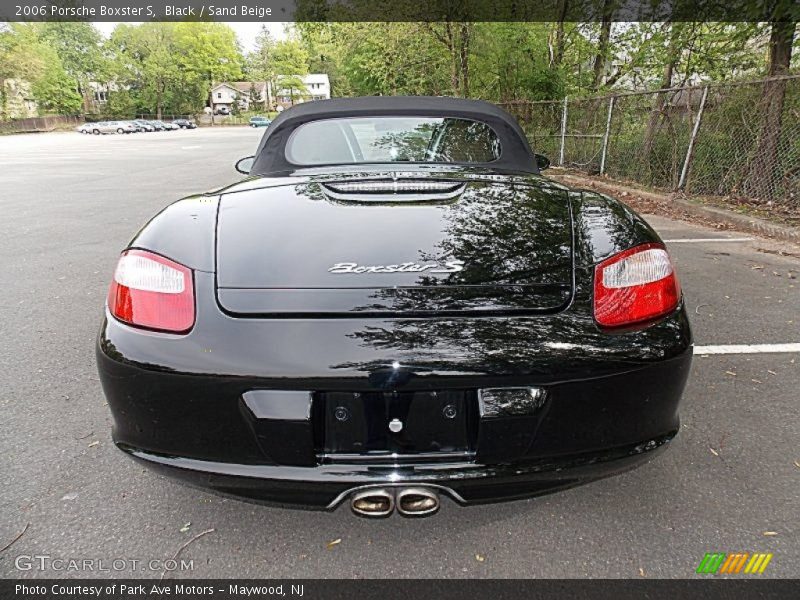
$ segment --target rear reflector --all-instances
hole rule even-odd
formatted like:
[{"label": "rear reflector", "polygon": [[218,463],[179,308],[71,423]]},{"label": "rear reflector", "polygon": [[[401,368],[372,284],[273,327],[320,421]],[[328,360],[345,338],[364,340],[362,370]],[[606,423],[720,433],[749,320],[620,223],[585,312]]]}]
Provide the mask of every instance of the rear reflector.
[{"label": "rear reflector", "polygon": [[651,320],[673,311],[678,305],[680,298],[680,287],[668,254],[663,245],[655,243],[648,243],[629,249],[603,261],[595,267],[594,286],[594,319],[601,325],[607,327],[616,327]]},{"label": "rear reflector", "polygon": [[188,268],[164,257],[142,250],[128,250],[120,257],[108,295],[108,306],[111,313],[118,319],[131,325],[154,330],[182,333],[191,329],[195,319],[194,296],[192,271]]}]

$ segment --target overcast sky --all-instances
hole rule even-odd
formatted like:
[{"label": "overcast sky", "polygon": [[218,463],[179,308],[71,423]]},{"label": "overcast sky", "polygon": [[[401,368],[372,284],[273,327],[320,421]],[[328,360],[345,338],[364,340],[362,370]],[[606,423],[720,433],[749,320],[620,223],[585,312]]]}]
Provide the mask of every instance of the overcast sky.
[{"label": "overcast sky", "polygon": [[[269,22],[265,23],[257,22],[227,22],[226,24],[234,30],[245,53],[254,50],[255,39],[261,28],[265,24],[275,39],[281,39],[285,38],[284,28],[286,24],[281,22]],[[117,22],[95,22],[93,25],[107,37],[109,37]]]}]

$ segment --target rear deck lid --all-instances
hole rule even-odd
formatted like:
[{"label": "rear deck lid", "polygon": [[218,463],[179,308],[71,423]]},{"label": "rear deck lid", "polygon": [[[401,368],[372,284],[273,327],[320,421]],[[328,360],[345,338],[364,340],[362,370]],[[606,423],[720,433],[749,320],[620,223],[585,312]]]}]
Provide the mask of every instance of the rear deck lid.
[{"label": "rear deck lid", "polygon": [[217,233],[217,292],[220,305],[230,313],[242,316],[427,316],[553,312],[566,307],[572,295],[572,227],[567,195],[562,189],[501,178],[497,181],[355,180],[322,183],[313,181],[227,194],[221,197]]}]

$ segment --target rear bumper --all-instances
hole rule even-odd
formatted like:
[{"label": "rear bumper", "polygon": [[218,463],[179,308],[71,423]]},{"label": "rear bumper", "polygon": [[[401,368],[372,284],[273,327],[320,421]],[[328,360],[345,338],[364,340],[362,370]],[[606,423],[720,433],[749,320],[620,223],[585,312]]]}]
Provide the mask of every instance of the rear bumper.
[{"label": "rear bumper", "polygon": [[[198,485],[258,501],[321,508],[333,507],[343,495],[360,486],[422,484],[437,486],[456,501],[467,504],[520,498],[571,486],[631,468],[667,445],[679,428],[678,407],[692,361],[691,333],[683,306],[666,318],[645,328],[611,334],[597,330],[588,309],[577,303],[557,316],[468,319],[237,319],[224,314],[213,300],[213,273],[196,272],[197,322],[190,334],[179,336],[136,330],[107,317],[98,336],[97,357],[99,376],[114,419],[113,438],[118,447],[151,466]],[[280,418],[259,418],[246,406],[245,394],[252,391],[343,392],[462,390],[530,386],[545,390],[547,400],[522,416],[480,417],[473,458],[468,461],[389,464],[331,464],[319,452],[318,419],[293,408]]]},{"label": "rear bumper", "polygon": [[663,436],[631,446],[551,461],[536,461],[524,464],[502,465],[486,465],[471,463],[436,464],[427,466],[379,467],[359,465],[303,467],[231,464],[157,455],[141,451],[122,444],[118,447],[156,472],[217,493],[271,505],[321,510],[333,510],[353,493],[370,487],[397,488],[412,486],[430,487],[461,505],[472,505],[521,499],[565,489],[630,470],[646,462],[664,450],[677,432],[673,431]]}]

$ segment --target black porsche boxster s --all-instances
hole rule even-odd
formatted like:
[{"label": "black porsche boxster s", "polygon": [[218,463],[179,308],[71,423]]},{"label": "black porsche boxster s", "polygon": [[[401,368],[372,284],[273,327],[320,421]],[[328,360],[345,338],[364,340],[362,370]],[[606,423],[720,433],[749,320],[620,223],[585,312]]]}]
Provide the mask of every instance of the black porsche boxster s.
[{"label": "black porsche boxster s", "polygon": [[97,348],[99,376],[114,418],[113,439],[120,449],[148,465],[219,492],[265,502],[332,510],[346,500],[360,516],[427,515],[438,510],[442,496],[463,504],[515,499],[560,489],[626,470],[661,451],[679,431],[678,405],[690,367],[693,343],[679,284],[664,245],[649,225],[623,204],[599,193],[570,189],[539,175],[547,160],[533,154],[522,129],[509,114],[486,102],[441,98],[378,98],[314,101],[286,110],[269,126],[254,156],[239,162],[250,178],[224,189],[174,202],[151,220],[125,248],[114,273]]}]

